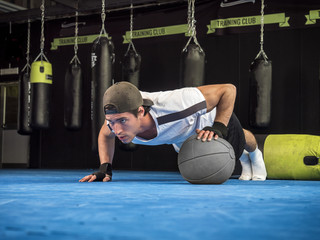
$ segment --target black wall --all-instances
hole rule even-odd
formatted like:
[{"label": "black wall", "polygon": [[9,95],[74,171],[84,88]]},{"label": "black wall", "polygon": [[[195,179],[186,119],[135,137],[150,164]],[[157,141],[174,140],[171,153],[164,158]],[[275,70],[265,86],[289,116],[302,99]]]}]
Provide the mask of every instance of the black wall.
[{"label": "black wall", "polygon": [[[206,84],[223,83],[232,83],[237,86],[238,93],[235,111],[243,126],[257,134],[297,133],[320,135],[320,91],[319,74],[320,34],[320,20],[314,25],[304,25],[306,20],[303,16],[313,9],[320,9],[320,4],[308,4],[307,0],[294,4],[289,4],[284,1],[270,1],[265,10],[265,14],[283,12],[290,17],[290,27],[280,27],[276,24],[265,25],[265,51],[273,65],[272,116],[270,127],[263,129],[252,128],[249,124],[249,66],[261,48],[259,44],[260,26],[254,26],[220,30],[213,34],[206,34],[210,20],[231,17],[260,15],[260,2],[222,9],[219,6],[220,1],[200,1],[196,9],[198,39],[206,54]],[[97,153],[91,153],[90,92],[90,60],[91,44],[79,45],[79,57],[83,67],[84,76],[83,109],[83,125],[80,131],[70,131],[65,129],[63,123],[63,107],[64,77],[67,66],[73,56],[73,46],[65,46],[50,51],[50,43],[55,38],[73,36],[73,28],[62,29],[60,24],[74,22],[73,18],[46,21],[46,55],[53,66],[53,81],[52,116],[50,129],[33,132],[31,139],[31,167],[50,168],[96,168],[99,164]],[[147,91],[155,91],[173,89],[179,86],[180,53],[188,38],[182,34],[134,40],[135,47],[142,57],[140,80],[140,89]],[[155,147],[139,146],[137,151],[125,152],[117,147],[113,167],[120,169],[176,170],[176,154],[171,146],[159,146]],[[141,29],[182,24],[186,23],[187,4],[157,8],[139,9],[135,11],[134,29]],[[116,58],[114,76],[115,81],[121,81],[121,60],[127,48],[127,44],[122,44],[124,32],[129,30],[129,11],[120,11],[107,14],[106,29],[115,45]],[[81,16],[78,21],[87,22],[85,26],[80,26],[79,35],[98,34],[101,26],[99,14],[92,16]],[[32,53],[34,58],[39,52],[39,38],[40,26],[39,22],[32,22]],[[26,24],[14,24],[13,29],[21,33],[23,40],[26,35]],[[4,36],[8,29],[3,26],[0,30]],[[0,62],[6,64],[3,53]],[[25,63],[20,61],[20,65]]]}]

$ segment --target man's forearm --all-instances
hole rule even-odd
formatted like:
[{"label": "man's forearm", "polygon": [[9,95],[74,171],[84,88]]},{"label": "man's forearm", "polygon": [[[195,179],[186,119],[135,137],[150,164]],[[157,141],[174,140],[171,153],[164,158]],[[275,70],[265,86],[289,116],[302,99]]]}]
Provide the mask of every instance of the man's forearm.
[{"label": "man's forearm", "polygon": [[98,146],[99,152],[100,164],[107,163],[112,163],[114,154],[115,144],[115,138],[113,134],[110,131],[105,125],[101,128],[98,139]]}]

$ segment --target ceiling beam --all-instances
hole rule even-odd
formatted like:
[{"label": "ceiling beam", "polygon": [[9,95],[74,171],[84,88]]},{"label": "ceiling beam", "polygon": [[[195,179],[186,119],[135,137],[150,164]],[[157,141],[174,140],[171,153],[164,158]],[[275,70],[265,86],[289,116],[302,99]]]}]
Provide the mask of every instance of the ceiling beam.
[{"label": "ceiling beam", "polygon": [[23,7],[6,1],[0,0],[0,11],[3,12],[11,12],[25,10],[27,9]]}]

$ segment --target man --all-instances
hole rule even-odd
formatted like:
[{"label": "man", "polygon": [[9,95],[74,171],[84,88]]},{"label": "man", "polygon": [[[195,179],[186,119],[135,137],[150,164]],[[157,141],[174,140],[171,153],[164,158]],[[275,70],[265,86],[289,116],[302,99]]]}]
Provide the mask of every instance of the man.
[{"label": "man", "polygon": [[80,180],[80,182],[105,181],[103,182],[111,181],[112,175],[112,162],[114,154],[115,138],[116,137],[125,144],[132,142],[136,144],[153,145],[172,144],[177,152],[185,140],[190,136],[197,133],[199,141],[213,141],[219,137],[224,138],[233,146],[237,159],[240,159],[243,169],[242,173],[239,179],[244,180],[265,180],[267,175],[261,151],[257,147],[257,143],[253,134],[247,130],[243,129],[233,111],[236,95],[236,87],[230,84],[204,85],[206,86],[184,88],[171,91],[157,92],[152,93],[144,92],[140,92],[133,84],[126,82],[118,82],[108,88],[103,97],[103,103],[106,120],[100,131],[98,139],[98,145],[100,161],[101,165],[98,172],[86,176]]}]

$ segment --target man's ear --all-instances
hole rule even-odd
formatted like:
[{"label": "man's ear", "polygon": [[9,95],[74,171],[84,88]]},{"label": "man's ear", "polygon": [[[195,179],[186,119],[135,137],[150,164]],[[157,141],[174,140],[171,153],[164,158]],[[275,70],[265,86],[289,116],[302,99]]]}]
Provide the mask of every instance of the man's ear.
[{"label": "man's ear", "polygon": [[145,111],[143,107],[144,106],[140,106],[138,109],[138,115],[139,117],[143,117],[145,113]]}]

